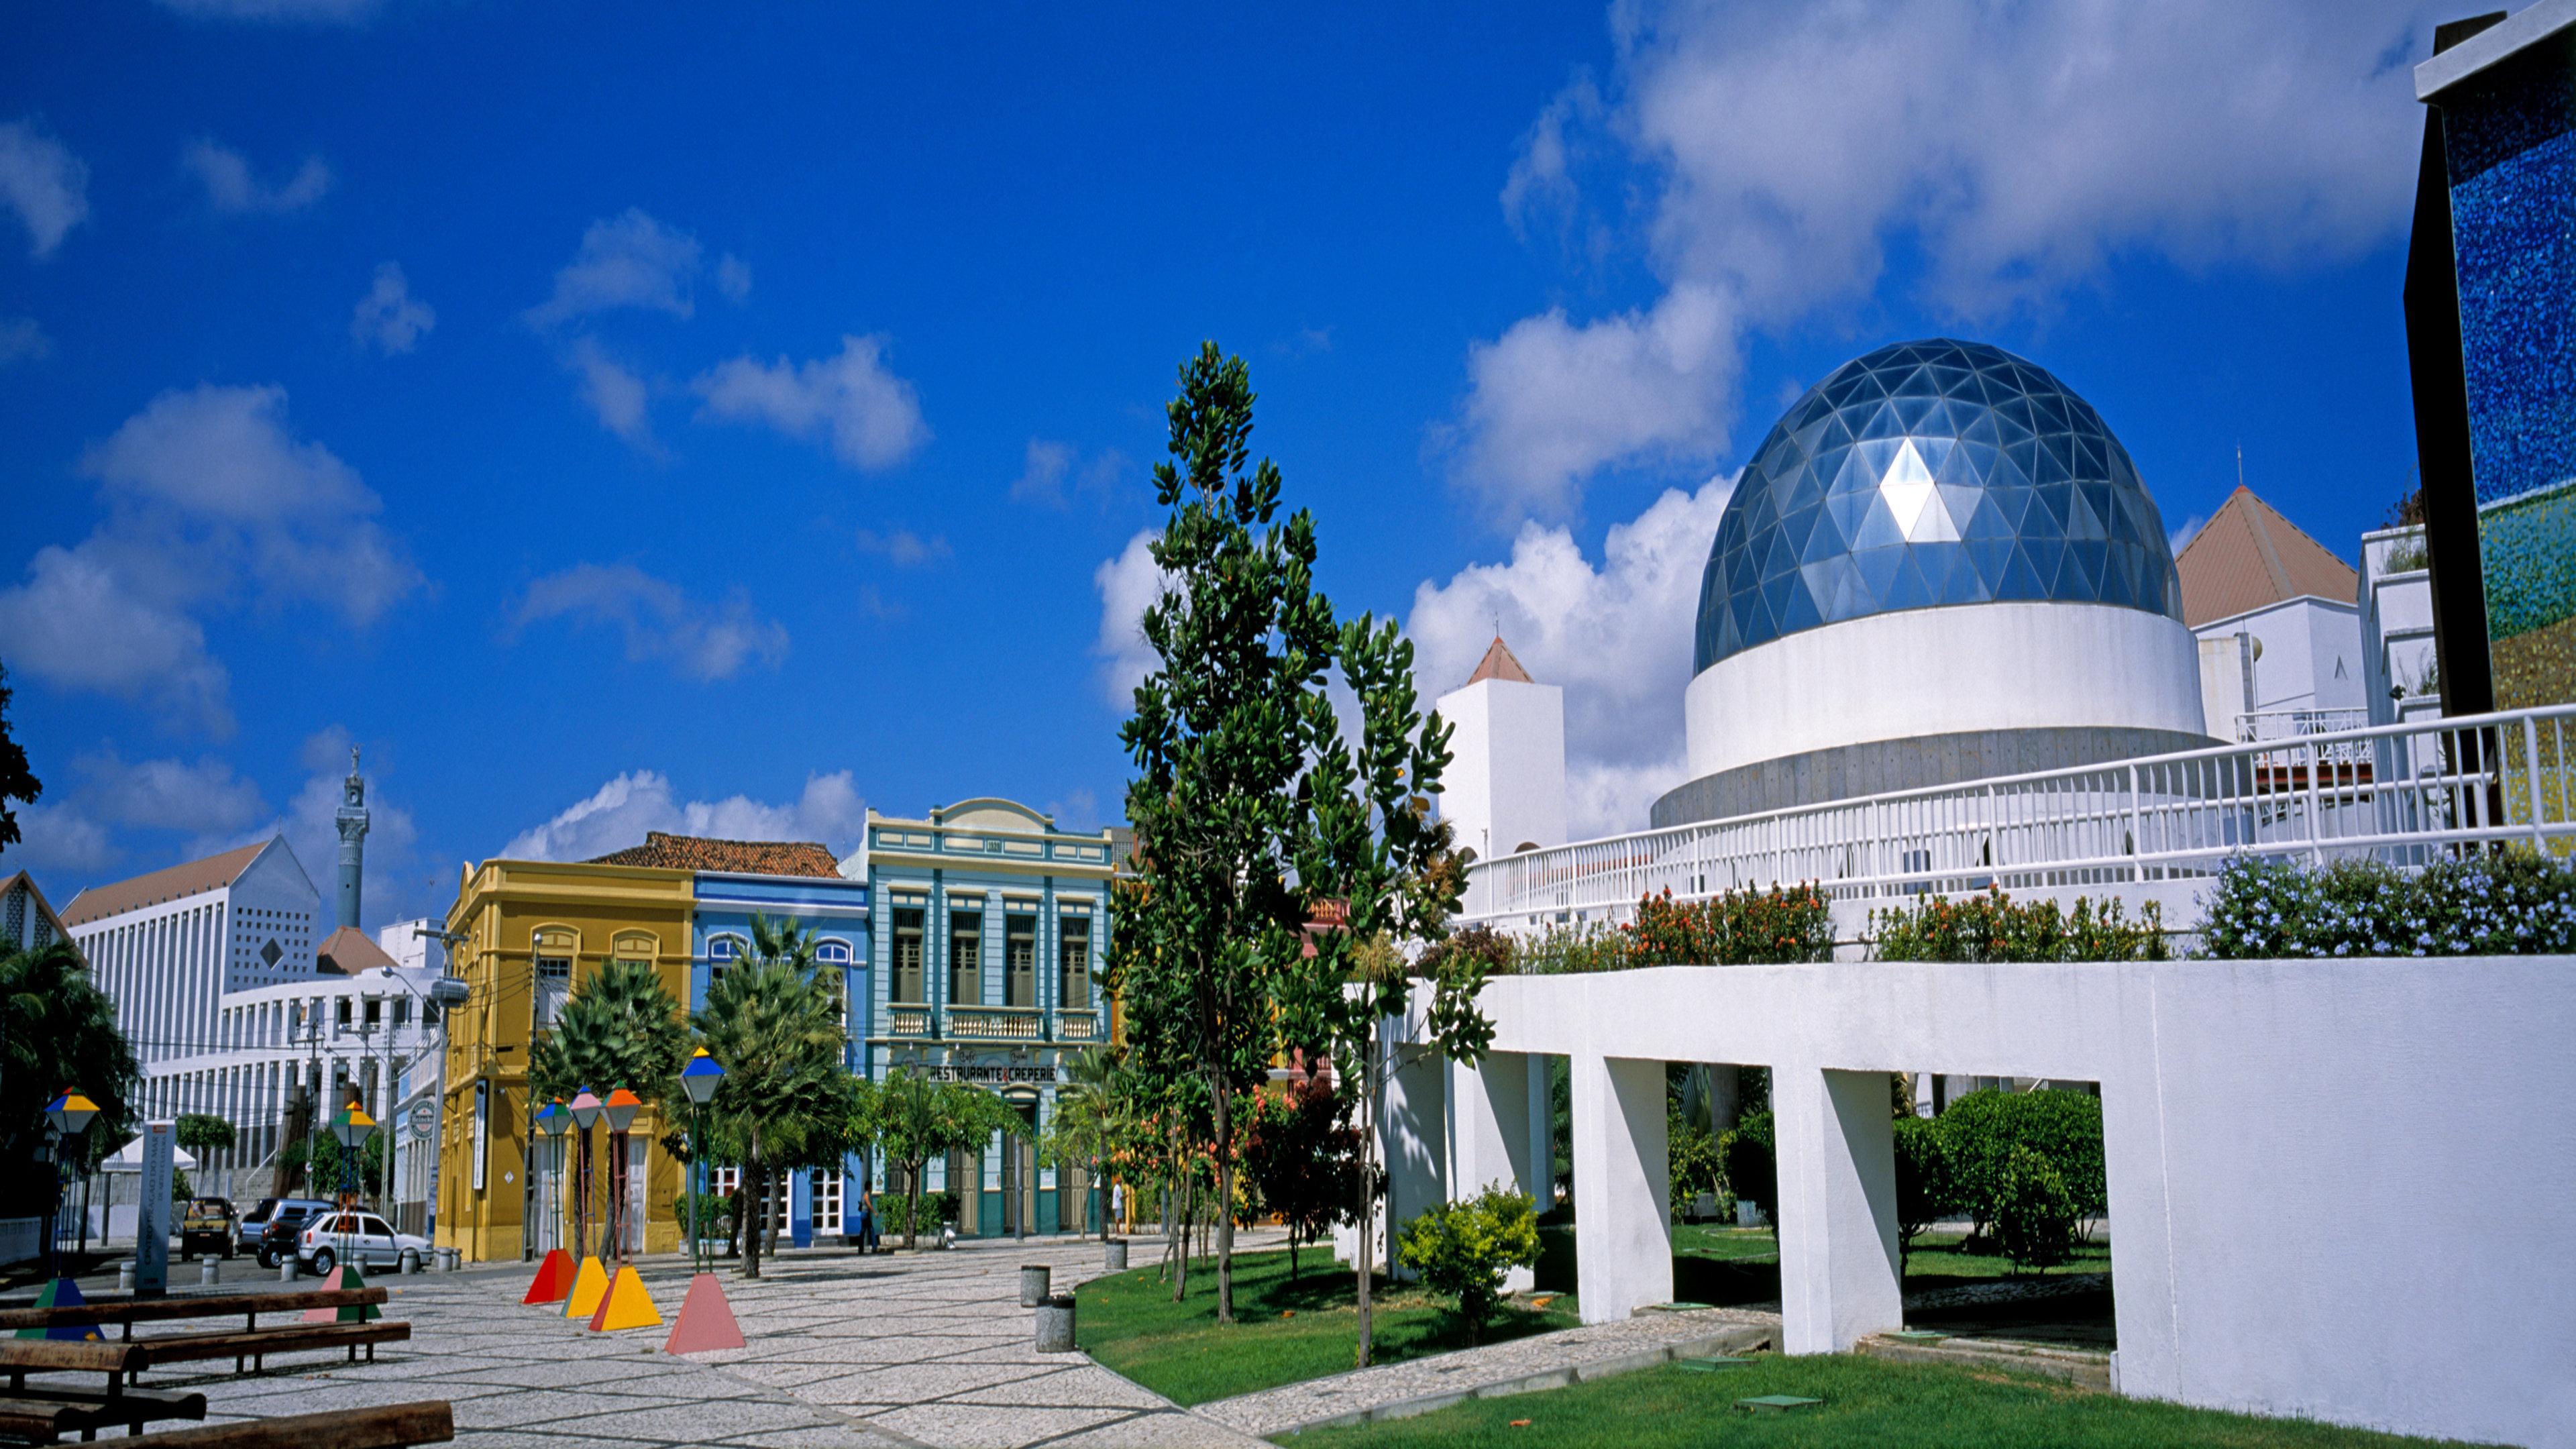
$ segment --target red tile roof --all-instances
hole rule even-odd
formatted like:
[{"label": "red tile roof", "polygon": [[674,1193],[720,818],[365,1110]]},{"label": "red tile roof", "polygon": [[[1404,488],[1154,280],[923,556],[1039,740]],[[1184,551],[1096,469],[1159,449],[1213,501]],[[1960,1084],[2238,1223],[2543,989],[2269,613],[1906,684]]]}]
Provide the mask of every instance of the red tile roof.
[{"label": "red tile roof", "polygon": [[117,882],[80,891],[61,914],[64,925],[76,926],[157,903],[200,893],[230,884],[270,842],[264,841]]},{"label": "red tile roof", "polygon": [[356,928],[341,926],[315,948],[317,972],[354,976],[365,970],[396,967],[398,963],[374,940]]},{"label": "red tile roof", "polygon": [[2318,596],[2351,605],[2357,597],[2358,574],[2350,565],[2294,525],[2264,501],[2240,486],[2176,557],[2186,626],[2193,628],[2257,608],[2304,596]]},{"label": "red tile roof", "polygon": [[645,843],[599,857],[587,863],[745,874],[840,878],[839,862],[828,847],[816,842],[737,841],[685,836],[655,831],[649,832]]},{"label": "red tile roof", "polygon": [[1517,682],[1535,682],[1498,634],[1468,681],[1469,685],[1489,678]]}]

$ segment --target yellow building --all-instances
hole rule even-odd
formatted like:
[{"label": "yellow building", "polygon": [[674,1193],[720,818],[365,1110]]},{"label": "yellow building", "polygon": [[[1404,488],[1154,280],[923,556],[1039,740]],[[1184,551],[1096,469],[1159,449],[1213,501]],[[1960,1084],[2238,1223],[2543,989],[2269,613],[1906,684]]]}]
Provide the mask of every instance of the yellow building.
[{"label": "yellow building", "polygon": [[[689,870],[645,866],[493,860],[462,870],[458,898],[448,914],[452,974],[468,983],[469,999],[449,1015],[436,1243],[458,1249],[466,1261],[509,1261],[565,1243],[570,1209],[562,1176],[552,1169],[556,1142],[530,1130],[529,1073],[531,1046],[577,984],[613,959],[648,962],[677,1003],[691,1000],[693,877]],[[628,1136],[628,1201],[644,1209],[627,1245],[630,1252],[671,1252],[682,1246],[674,1209],[683,1171],[657,1144],[665,1128],[659,1109],[639,1114]],[[594,1224],[611,1162],[605,1126],[594,1129]],[[572,1132],[559,1146],[566,1165],[577,1159]],[[602,1095],[618,1084],[590,1083]]]}]

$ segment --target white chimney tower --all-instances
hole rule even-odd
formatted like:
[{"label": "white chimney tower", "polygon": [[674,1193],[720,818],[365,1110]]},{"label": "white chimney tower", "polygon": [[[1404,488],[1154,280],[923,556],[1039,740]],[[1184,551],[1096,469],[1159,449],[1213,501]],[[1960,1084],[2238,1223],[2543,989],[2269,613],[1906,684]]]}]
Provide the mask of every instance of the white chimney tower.
[{"label": "white chimney tower", "polygon": [[1498,634],[1466,685],[1436,701],[1440,718],[1452,725],[1452,762],[1443,777],[1439,813],[1454,825],[1456,845],[1487,861],[1529,848],[1564,844],[1568,836],[1563,693],[1559,687],[1535,683]]}]

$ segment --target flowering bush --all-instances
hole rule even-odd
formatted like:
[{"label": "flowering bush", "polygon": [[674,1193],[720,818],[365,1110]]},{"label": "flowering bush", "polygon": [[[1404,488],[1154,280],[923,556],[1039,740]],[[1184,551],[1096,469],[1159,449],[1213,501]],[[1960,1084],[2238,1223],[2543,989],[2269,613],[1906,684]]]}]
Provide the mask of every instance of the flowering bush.
[{"label": "flowering bush", "polygon": [[2576,952],[2576,870],[2523,849],[2499,854],[2444,860],[2413,873],[2368,860],[2338,862],[2322,867],[2238,859],[2222,867],[2215,890],[2203,899],[2202,954],[2213,958],[2372,957],[2534,954]]},{"label": "flowering bush", "polygon": [[1700,902],[1676,901],[1669,890],[1641,898],[1634,921],[1617,925],[1556,926],[1514,945],[1511,969],[1520,974],[1559,974],[1619,970],[1668,965],[1740,965],[1822,961],[1830,958],[1833,946],[1831,914],[1823,894],[1808,884],[1785,888],[1732,890]]},{"label": "flowering bush", "polygon": [[2053,900],[2019,903],[1990,888],[1987,893],[1955,902],[1937,895],[1911,908],[1872,912],[1871,920],[1873,957],[1887,961],[2007,962],[2163,960],[2168,956],[2158,907],[2150,901],[2136,920],[2129,919],[2121,902],[2113,899],[2097,909],[2089,899],[2079,898],[2071,912],[2062,911]]},{"label": "flowering bush", "polygon": [[1547,926],[1537,937],[1515,940],[1510,969],[1519,974],[1573,974],[1621,969],[1629,965],[1620,931],[1606,925]]}]

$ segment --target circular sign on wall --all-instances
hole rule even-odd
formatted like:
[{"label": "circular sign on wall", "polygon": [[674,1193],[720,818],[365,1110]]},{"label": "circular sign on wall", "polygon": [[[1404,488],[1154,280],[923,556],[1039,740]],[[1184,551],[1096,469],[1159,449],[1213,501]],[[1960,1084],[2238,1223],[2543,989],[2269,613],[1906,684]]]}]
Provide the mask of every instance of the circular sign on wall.
[{"label": "circular sign on wall", "polygon": [[425,1138],[432,1136],[436,1128],[437,1110],[433,1103],[423,1102],[416,1105],[412,1113],[412,1129],[416,1137]]}]

